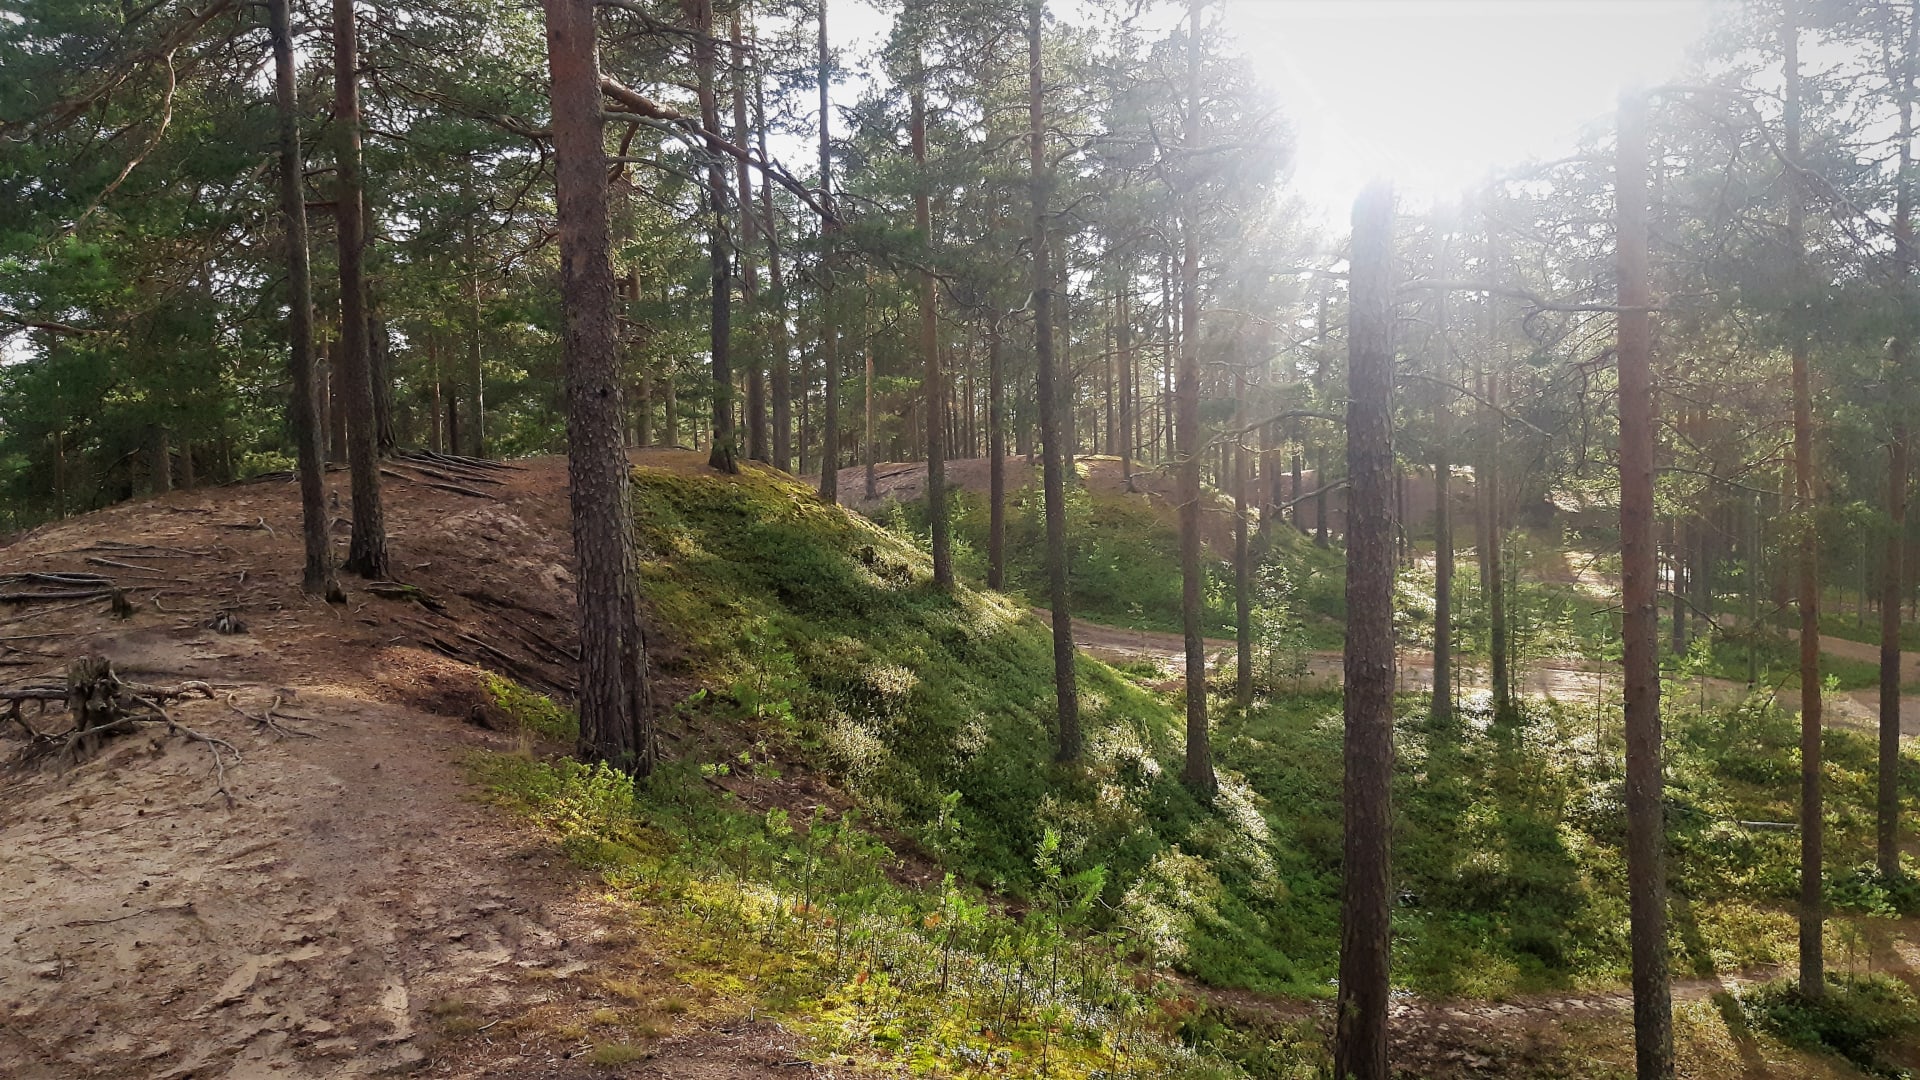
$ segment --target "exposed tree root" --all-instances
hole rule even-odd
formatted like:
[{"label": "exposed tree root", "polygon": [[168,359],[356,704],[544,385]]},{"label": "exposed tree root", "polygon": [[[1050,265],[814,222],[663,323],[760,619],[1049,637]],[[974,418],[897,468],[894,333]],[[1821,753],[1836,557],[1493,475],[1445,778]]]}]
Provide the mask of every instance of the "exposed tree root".
[{"label": "exposed tree root", "polygon": [[[214,688],[202,681],[188,681],[168,688],[123,682],[103,656],[88,656],[70,663],[64,685],[42,685],[0,690],[0,701],[8,704],[0,719],[15,722],[28,733],[28,745],[15,757],[15,767],[49,759],[67,767],[90,756],[109,739],[150,726],[163,726],[167,731],[206,746],[212,757],[217,790],[231,808],[236,799],[225,783],[228,756],[236,766],[241,760],[238,750],[227,740],[192,729],[172,718],[166,705],[186,697],[214,698]],[[38,702],[44,715],[50,702],[63,702],[74,723],[64,732],[44,732],[28,723],[21,708],[25,702]]]},{"label": "exposed tree root", "polygon": [[225,700],[230,709],[252,722],[262,729],[283,737],[319,738],[313,733],[283,726],[277,721],[281,719],[292,719],[283,714],[276,716],[277,711],[283,703],[283,698],[276,694],[265,711],[260,714],[250,713],[238,704],[237,695],[228,692]]}]

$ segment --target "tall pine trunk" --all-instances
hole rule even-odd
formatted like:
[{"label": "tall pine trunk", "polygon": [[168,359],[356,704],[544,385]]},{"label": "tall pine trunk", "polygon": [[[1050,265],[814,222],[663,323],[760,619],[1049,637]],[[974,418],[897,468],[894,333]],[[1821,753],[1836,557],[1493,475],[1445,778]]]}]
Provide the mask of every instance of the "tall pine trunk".
[{"label": "tall pine trunk", "polygon": [[[823,221],[820,294],[819,301],[821,352],[825,375],[825,392],[819,493],[823,501],[834,503],[838,499],[840,369],[838,331],[834,308],[835,290],[834,274],[837,227],[832,221]],[[829,49],[827,0],[819,0],[817,51],[817,66],[819,101],[819,132],[820,190],[822,202],[830,208],[832,203],[830,124],[831,57]]]},{"label": "tall pine trunk", "polygon": [[[1199,436],[1200,347],[1198,218],[1193,180],[1184,181],[1179,210],[1182,241],[1180,341],[1178,368],[1175,383],[1180,552],[1185,665],[1186,738],[1183,780],[1198,794],[1209,800],[1217,789],[1209,739],[1205,644],[1201,612],[1202,570],[1200,546],[1201,484],[1201,448]],[[1190,149],[1199,147],[1201,0],[1192,0],[1189,12],[1188,61],[1183,144]]]},{"label": "tall pine trunk", "polygon": [[[1791,326],[1790,362],[1793,399],[1794,486],[1798,532],[1801,707],[1801,878],[1799,924],[1800,994],[1811,999],[1824,996],[1822,761],[1822,688],[1820,679],[1818,543],[1813,478],[1813,426],[1808,329],[1796,318]],[[1798,55],[1799,33],[1793,0],[1783,6],[1782,40],[1785,87],[1783,109],[1788,196],[1787,229],[1794,285],[1797,290],[1807,289],[1804,243],[1804,183],[1797,170],[1801,167],[1801,78]]]},{"label": "tall pine trunk", "polygon": [[870,501],[878,498],[877,481],[878,450],[876,440],[876,425],[875,368],[873,348],[873,329],[871,323],[871,283],[863,274],[861,332],[862,336],[864,416],[863,450],[864,462],[864,497]]},{"label": "tall pine trunk", "polygon": [[635,548],[629,512],[629,473],[621,432],[621,382],[598,67],[593,0],[544,0],[552,103],[551,115],[565,329],[563,352],[566,374],[569,489],[577,577],[576,596],[580,643],[578,753],[639,777],[651,772],[655,756],[647,659],[637,607]]},{"label": "tall pine trunk", "polygon": [[[793,471],[791,362],[787,315],[788,309],[777,222],[774,213],[773,184],[763,182],[760,191],[767,240],[769,277],[772,291],[772,339],[769,353],[772,437],[771,442],[772,464],[781,471]],[[761,161],[769,161],[764,99],[764,77],[757,64],[754,69],[754,89],[757,144]]]},{"label": "tall pine trunk", "polygon": [[1049,218],[1049,181],[1046,158],[1045,95],[1042,61],[1045,0],[1028,0],[1029,67],[1029,149],[1033,270],[1033,293],[1039,423],[1042,448],[1046,556],[1053,637],[1057,730],[1056,757],[1062,761],[1077,761],[1082,750],[1075,671],[1075,651],[1068,597],[1063,451],[1060,412],[1056,402],[1057,363],[1054,353],[1053,280],[1047,237]]},{"label": "tall pine trunk", "polygon": [[[919,344],[924,365],[923,382],[926,439],[928,516],[931,535],[933,581],[936,588],[951,589],[954,584],[945,479],[945,379],[938,341],[936,284],[932,267],[934,252],[930,206],[931,184],[927,163],[926,95],[927,74],[921,53],[922,44],[916,41],[911,100],[911,141],[915,167],[914,198],[915,227],[920,239],[921,266],[918,271]],[[917,34],[926,34],[931,13],[923,9],[919,12]]]},{"label": "tall pine trunk", "polygon": [[[1450,499],[1453,392],[1448,388],[1452,375],[1448,334],[1450,330],[1448,296],[1443,290],[1436,297],[1436,322],[1432,360],[1437,380],[1433,405],[1434,437],[1433,463],[1434,473],[1435,607],[1432,645],[1433,671],[1430,717],[1436,728],[1450,727],[1453,721],[1453,602],[1454,554]],[[1445,278],[1451,269],[1451,245],[1443,253],[1440,275]]]},{"label": "tall pine trunk", "polygon": [[[727,473],[738,471],[738,438],[734,418],[734,393],[731,348],[732,271],[726,218],[731,194],[725,165],[718,154],[708,155],[705,197],[709,214],[708,239],[711,284],[709,334],[711,369],[711,439],[708,467]],[[713,0],[681,0],[695,37],[693,46],[698,100],[703,129],[718,134],[717,45],[713,37]]]},{"label": "tall pine trunk", "polygon": [[[334,575],[325,492],[320,419],[315,388],[311,288],[303,162],[300,140],[297,86],[289,0],[269,0],[268,10],[274,62],[280,196],[288,266],[290,423],[296,447],[305,555],[302,591],[335,600],[344,599]],[[64,496],[58,503],[64,512]]]},{"label": "tall pine trunk", "polygon": [[1903,305],[1901,328],[1890,343],[1888,387],[1902,388],[1893,404],[1888,450],[1887,499],[1889,526],[1885,542],[1881,605],[1879,746],[1877,808],[1877,860],[1883,876],[1890,879],[1900,876],[1898,767],[1899,763],[1902,652],[1900,614],[1906,576],[1905,549],[1909,441],[1907,388],[1912,378],[1912,285],[1915,263],[1913,228],[1913,118],[1915,65],[1920,62],[1920,13],[1910,9],[1899,79],[1899,175],[1894,229],[1896,269],[1900,279]]},{"label": "tall pine trunk", "polygon": [[[737,218],[739,225],[738,255],[740,263],[742,303],[749,321],[757,318],[759,285],[757,261],[756,214],[750,168],[745,158],[736,159]],[[764,343],[756,339],[745,359],[747,454],[753,461],[768,462],[771,456],[768,444]],[[737,11],[731,21],[730,34],[733,53],[732,78],[732,101],[736,145],[743,148],[751,144],[747,118],[747,63],[740,16]]]},{"label": "tall pine trunk", "polygon": [[382,505],[364,277],[365,230],[361,168],[361,122],[358,86],[357,28],[353,0],[334,0],[335,124],[339,125],[339,145],[336,160],[336,211],[340,291],[341,335],[337,371],[344,381],[352,506],[352,531],[345,569],[368,579],[391,577]]},{"label": "tall pine trunk", "polygon": [[1396,677],[1391,602],[1395,576],[1392,492],[1394,461],[1391,425],[1393,373],[1392,189],[1380,184],[1363,191],[1354,207],[1351,246],[1347,430],[1348,492],[1346,528],[1348,618],[1345,653],[1342,915],[1333,1074],[1343,1080],[1388,1080],[1387,1027],[1389,992],[1391,779],[1393,764],[1393,694]]},{"label": "tall pine trunk", "polygon": [[1129,302],[1133,281],[1131,256],[1123,262],[1122,280],[1115,303],[1115,340],[1117,355],[1119,387],[1118,418],[1120,443],[1117,448],[1123,483],[1127,491],[1134,491],[1132,464],[1138,443],[1137,418],[1135,407],[1135,379]]},{"label": "tall pine trunk", "polygon": [[1005,467],[1006,445],[1004,403],[1004,352],[1000,322],[995,318],[988,326],[989,399],[988,404],[989,506],[988,569],[988,588],[997,590],[1004,587],[1005,539]]},{"label": "tall pine trunk", "polygon": [[1647,239],[1648,231],[1646,101],[1633,93],[1621,98],[1616,189],[1618,286],[1617,345],[1619,405],[1625,727],[1631,962],[1638,1080],[1666,1080],[1674,1070],[1666,930],[1662,742],[1658,661],[1658,567],[1654,536],[1654,472],[1655,434],[1651,367],[1650,284]]},{"label": "tall pine trunk", "polygon": [[1250,551],[1248,490],[1251,483],[1249,453],[1246,443],[1251,433],[1244,430],[1248,425],[1246,359],[1243,354],[1235,371],[1235,400],[1238,404],[1234,425],[1237,434],[1231,447],[1235,514],[1234,553],[1236,623],[1236,701],[1242,709],[1252,704],[1253,697],[1251,608],[1252,590],[1252,560]]}]

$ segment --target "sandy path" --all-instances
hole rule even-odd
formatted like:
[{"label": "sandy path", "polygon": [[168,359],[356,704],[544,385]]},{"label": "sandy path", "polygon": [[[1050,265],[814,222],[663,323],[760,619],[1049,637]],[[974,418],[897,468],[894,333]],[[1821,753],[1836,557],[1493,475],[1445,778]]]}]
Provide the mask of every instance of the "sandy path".
[{"label": "sandy path", "polygon": [[[1184,664],[1184,640],[1181,635],[1108,626],[1077,618],[1073,624],[1076,643],[1086,653],[1115,664],[1148,660],[1164,665],[1174,674],[1161,688],[1176,690],[1181,683],[1176,671]],[[1549,660],[1530,662],[1520,676],[1521,693],[1568,702],[1600,703],[1619,692],[1620,673],[1573,660]],[[1869,689],[1827,695],[1823,720],[1827,725],[1867,730],[1878,727],[1878,691]],[[1397,672],[1399,690],[1407,692],[1430,690],[1434,680],[1431,654],[1422,650],[1402,651]],[[1746,684],[1728,680],[1700,677],[1681,683],[1681,693],[1716,702],[1736,702],[1748,695]],[[1307,689],[1338,686],[1342,672],[1341,653],[1317,650],[1307,655],[1307,673],[1301,684]],[[1920,737],[1920,701],[1908,694],[1902,700],[1902,733]],[[1209,668],[1229,663],[1236,647],[1231,639],[1206,638]],[[1463,668],[1456,673],[1462,690],[1486,690],[1485,669]],[[1777,700],[1784,709],[1798,712],[1798,694],[1782,693]],[[1046,622],[1045,610],[1035,609],[1034,616]]]},{"label": "sandy path", "polygon": [[[516,675],[541,685],[570,680],[571,605],[563,460],[531,461],[474,497],[393,479],[385,497],[396,573],[427,591],[437,606],[372,596],[348,579],[349,605],[338,610],[299,595],[298,505],[284,480],[172,494],[52,525],[0,549],[0,572],[102,569],[138,586],[130,619],[112,619],[104,604],[0,606],[0,686],[59,676],[69,656],[105,654],[123,675],[146,683],[216,680],[223,697],[179,705],[178,721],[232,742],[242,761],[227,768],[233,806],[217,794],[206,747],[148,730],[125,737],[69,771],[0,768],[0,1077],[39,1080],[78,1078],[329,1078],[392,1074],[502,1078],[795,1076],[796,1040],[773,1025],[693,1013],[664,1019],[650,1059],[614,1072],[588,1064],[580,1035],[560,1032],[596,1010],[633,1007],[598,983],[601,964],[648,972],[661,992],[690,993],[652,943],[626,941],[587,880],[547,841],[478,801],[461,763],[475,749],[514,750],[522,743],[469,722],[487,713],[471,668],[440,653],[495,650]],[[230,709],[224,693],[255,715],[280,698],[287,725],[315,738],[277,738]],[[243,617],[247,633],[223,636],[204,625],[220,609]],[[21,747],[18,728],[0,726],[0,764]],[[100,549],[101,541],[152,545],[136,552]],[[642,457],[677,467],[680,457],[660,451]],[[345,474],[328,477],[344,504]]]}]

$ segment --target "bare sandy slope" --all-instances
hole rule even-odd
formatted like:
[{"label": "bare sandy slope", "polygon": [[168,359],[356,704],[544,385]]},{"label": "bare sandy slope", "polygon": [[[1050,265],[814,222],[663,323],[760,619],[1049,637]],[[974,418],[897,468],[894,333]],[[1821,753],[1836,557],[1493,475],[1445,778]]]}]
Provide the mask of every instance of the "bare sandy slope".
[{"label": "bare sandy slope", "polygon": [[[619,935],[586,882],[543,840],[476,801],[459,763],[474,748],[512,749],[516,740],[471,723],[488,712],[466,660],[484,660],[533,684],[565,688],[573,639],[563,462],[543,459],[514,470],[449,479],[397,464],[386,494],[396,574],[425,589],[434,606],[371,595],[349,579],[350,605],[336,610],[299,594],[298,502],[285,480],[174,494],[43,528],[0,551],[0,572],[102,572],[127,588],[136,614],[114,620],[104,601],[0,606],[0,686],[59,678],[69,657],[97,652],[143,683],[212,680],[217,698],[178,705],[177,721],[232,743],[241,759],[225,768],[230,801],[219,793],[208,748],[153,729],[126,737],[75,768],[0,771],[0,1076],[30,1080],[78,1077],[353,1077],[403,1070],[433,1076],[792,1076],[797,1041],[773,1025],[701,1014],[655,1018],[668,1031],[644,1058],[614,1071],[586,1064],[587,1041],[554,1033],[561,1020],[612,1004],[593,979],[599,964],[667,973],[673,961]],[[280,736],[239,713],[261,714],[278,699],[280,724],[313,737]],[[247,623],[246,634],[220,635],[204,624],[223,609]],[[5,724],[0,759],[24,744],[19,727]],[[26,721],[56,731],[66,718],[26,709]],[[329,477],[344,502],[345,476]]]}]

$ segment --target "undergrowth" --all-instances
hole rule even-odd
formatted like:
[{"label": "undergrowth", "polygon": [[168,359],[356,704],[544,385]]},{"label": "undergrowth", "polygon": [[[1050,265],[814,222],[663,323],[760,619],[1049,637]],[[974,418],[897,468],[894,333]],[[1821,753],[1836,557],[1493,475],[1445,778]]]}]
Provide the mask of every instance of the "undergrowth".
[{"label": "undergrowth", "polygon": [[[1337,951],[1341,705],[1337,693],[1273,693],[1245,712],[1215,704],[1221,795],[1207,807],[1178,783],[1182,727],[1169,699],[1144,688],[1156,679],[1082,658],[1078,671],[1088,750],[1081,765],[1052,764],[1052,673],[1048,631],[1017,603],[962,587],[946,594],[931,587],[923,553],[896,534],[821,503],[774,474],[754,468],[729,481],[640,469],[635,492],[649,608],[714,692],[708,704],[778,731],[834,773],[875,823],[901,832],[968,882],[1025,899],[1044,885],[1035,862],[1047,835],[1058,835],[1061,872],[1105,874],[1089,924],[1101,932],[1125,926],[1151,965],[1172,965],[1211,984],[1303,997],[1329,996]],[[1395,983],[1426,995],[1497,997],[1534,990],[1619,984],[1627,963],[1620,722],[1607,702],[1529,703],[1523,723],[1496,727],[1473,694],[1457,728],[1431,729],[1421,696],[1400,699]],[[1676,969],[1709,975],[1777,964],[1790,957],[1798,840],[1791,831],[1748,823],[1793,821],[1798,722],[1757,702],[1668,710],[1669,793]],[[1828,846],[1838,955],[1854,919],[1907,908],[1907,900],[1852,869],[1872,859],[1873,746],[1856,733],[1828,731]],[[1920,796],[1910,766],[1902,778],[1909,798]]]},{"label": "undergrowth", "polygon": [[1912,1074],[1887,1062],[1883,1055],[1891,1043],[1916,1029],[1916,1011],[1920,1005],[1907,985],[1889,976],[1877,974],[1829,976],[1824,993],[1815,999],[1803,995],[1794,981],[1778,980],[1753,987],[1738,995],[1738,1006],[1752,1026],[1776,1036],[1788,1045],[1837,1054],[1864,1071],[1886,1077],[1906,1077]]},{"label": "undergrowth", "polygon": [[[509,754],[475,765],[497,796],[550,829],[576,860],[600,869],[651,935],[696,959],[686,974],[706,989],[791,1018],[827,1047],[932,1069],[994,1068],[1086,1075],[1209,1075],[1232,1066],[1263,1076],[1309,1075],[1322,1062],[1311,1030],[1234,1028],[1162,981],[1174,969],[1207,984],[1311,999],[1331,996],[1338,944],[1341,706],[1338,692],[1269,693],[1245,711],[1215,704],[1219,797],[1203,805],[1178,782],[1182,724],[1154,669],[1124,672],[1083,657],[1078,670],[1087,752],[1076,765],[1054,764],[1049,631],[1019,603],[995,594],[932,588],[923,552],[898,534],[821,503],[793,482],[751,465],[735,479],[638,470],[634,495],[648,613],[702,691],[688,711],[829,769],[859,809],[844,816],[749,812],[705,783],[726,761],[685,760],[639,790],[600,769]],[[1419,694],[1399,699],[1393,982],[1425,996],[1478,998],[1620,986],[1628,964],[1620,724],[1611,702],[1528,703],[1519,723],[1491,724],[1483,694],[1470,694],[1456,724],[1435,727]],[[1758,699],[1741,705],[1668,710],[1668,817],[1675,973],[1711,976],[1778,966],[1793,958],[1798,721]],[[1875,748],[1859,733],[1826,733],[1829,950],[1842,974],[1858,971],[1920,891],[1872,873]],[[496,685],[494,700],[543,733],[564,735],[571,720],[535,696]],[[897,883],[880,834],[949,870],[937,888]],[[1903,757],[1903,798],[1920,798],[1920,777]]]},{"label": "undergrowth", "polygon": [[[1168,512],[1142,495],[1097,490],[1077,482],[1065,488],[1070,592],[1076,616],[1107,625],[1180,634],[1181,585],[1178,531]],[[1344,618],[1344,572],[1339,554],[1317,548],[1294,529],[1282,528],[1254,544],[1262,573],[1284,573],[1292,583],[1314,648],[1339,648],[1339,621]],[[1044,605],[1047,592],[1043,498],[1037,484],[1012,489],[1007,493],[1005,590],[1033,605]],[[985,494],[957,488],[948,493],[957,574],[976,585],[987,579],[990,510]],[[1230,638],[1235,630],[1234,571],[1220,552],[1203,552],[1202,621],[1205,634]],[[893,530],[928,545],[925,500],[891,504],[877,515]]]},{"label": "undergrowth", "polygon": [[861,824],[858,811],[793,818],[783,809],[754,814],[703,786],[684,763],[641,786],[604,767],[497,754],[476,756],[471,766],[495,799],[543,826],[575,860],[602,873],[612,900],[645,938],[685,961],[678,977],[735,1009],[777,1016],[810,1038],[816,1054],[850,1056],[927,1073],[1102,1078],[1132,1077],[1219,1078],[1249,1075],[1220,1052],[1252,1061],[1255,1076],[1307,1080],[1325,1064],[1319,1037],[1308,1022],[1254,1038],[1206,1021],[1207,1011],[1152,969],[1129,959],[1149,950],[1122,925],[1097,930],[1094,913],[1105,879],[1099,869],[1069,874],[1059,862],[1059,834],[1047,832],[1035,857],[1030,903],[1017,917],[950,875],[936,889],[899,886],[886,875],[894,855]]},{"label": "undergrowth", "polygon": [[896,534],[820,502],[772,472],[751,467],[727,482],[640,468],[634,492],[647,604],[668,635],[686,647],[715,707],[778,730],[834,772],[876,822],[902,832],[972,882],[1024,898],[1042,885],[1035,860],[1049,831],[1061,838],[1056,858],[1069,875],[1101,868],[1108,882],[1099,895],[1102,923],[1147,925],[1155,963],[1172,962],[1218,985],[1309,995],[1327,994],[1323,963],[1304,964],[1280,942],[1300,939],[1291,888],[1275,877],[1258,798],[1235,777],[1224,777],[1226,814],[1205,807],[1178,781],[1182,727],[1168,701],[1103,663],[1082,657],[1077,668],[1086,754],[1073,766],[1054,765],[1052,654],[1049,632],[1017,601],[960,587],[949,593],[933,588],[922,552]]}]

